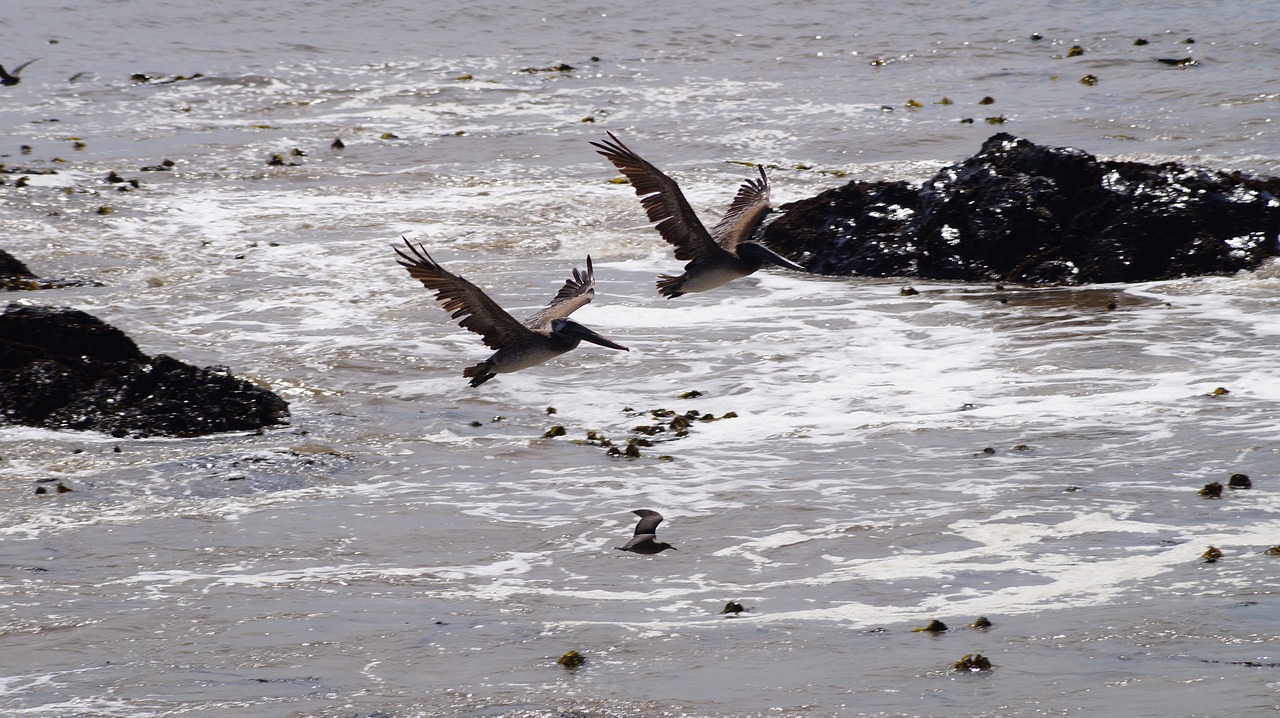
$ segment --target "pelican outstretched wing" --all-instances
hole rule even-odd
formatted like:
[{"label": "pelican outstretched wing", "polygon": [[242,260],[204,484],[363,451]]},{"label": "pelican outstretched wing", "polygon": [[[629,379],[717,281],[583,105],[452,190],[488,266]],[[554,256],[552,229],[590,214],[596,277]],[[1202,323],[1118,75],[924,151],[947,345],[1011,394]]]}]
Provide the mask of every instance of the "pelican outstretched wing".
[{"label": "pelican outstretched wing", "polygon": [[547,327],[553,319],[565,318],[581,307],[591,302],[594,296],[594,277],[592,259],[588,255],[585,273],[576,268],[573,269],[572,274],[548,305],[526,320],[525,325],[531,329],[537,330]]},{"label": "pelican outstretched wing", "polygon": [[416,247],[404,238],[409,255],[397,246],[398,263],[405,267],[413,278],[418,279],[427,288],[436,292],[435,298],[441,305],[464,328],[481,335],[485,344],[492,349],[498,349],[530,336],[530,330],[495,303],[480,289],[462,277],[450,273],[432,259],[421,244]]},{"label": "pelican outstretched wing", "polygon": [[682,260],[696,261],[716,257],[723,251],[695,214],[676,182],[625,146],[614,134],[609,132],[610,141],[592,142],[599,153],[607,159],[630,181],[644,208],[650,221],[656,222],[656,229],[667,242],[675,247],[675,258]]},{"label": "pelican outstretched wing", "polygon": [[732,251],[739,242],[749,240],[770,209],[770,186],[763,167],[758,165],[760,180],[750,179],[742,184],[724,216],[716,226],[711,230],[711,234],[723,249]]}]

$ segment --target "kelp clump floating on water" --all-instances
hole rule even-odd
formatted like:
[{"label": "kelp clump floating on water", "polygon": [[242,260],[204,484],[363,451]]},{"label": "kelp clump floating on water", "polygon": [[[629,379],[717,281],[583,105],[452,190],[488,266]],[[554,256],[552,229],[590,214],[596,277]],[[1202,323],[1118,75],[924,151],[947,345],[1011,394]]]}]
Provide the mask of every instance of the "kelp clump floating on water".
[{"label": "kelp clump floating on water", "polygon": [[570,650],[557,659],[556,663],[568,669],[576,669],[585,663],[586,659],[576,650]]},{"label": "kelp clump floating on water", "polygon": [[994,669],[989,659],[979,653],[967,654],[958,661],[954,663],[952,667],[954,671],[961,672],[989,672]]}]

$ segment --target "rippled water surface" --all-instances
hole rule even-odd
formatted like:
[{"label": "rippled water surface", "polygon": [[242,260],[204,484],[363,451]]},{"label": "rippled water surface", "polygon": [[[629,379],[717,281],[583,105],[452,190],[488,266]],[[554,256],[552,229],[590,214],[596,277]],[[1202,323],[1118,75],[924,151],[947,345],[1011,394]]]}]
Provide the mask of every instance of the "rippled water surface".
[{"label": "rippled water surface", "polygon": [[[695,209],[714,219],[756,162],[767,165],[779,205],[855,179],[923,179],[999,131],[1106,156],[1280,175],[1280,18],[1268,2],[1078,3],[559,3],[113,2],[52,3],[0,26],[5,67],[39,56],[0,97],[0,163],[29,173],[0,175],[0,244],[45,277],[90,276],[105,285],[10,295],[9,301],[79,307],[128,332],[145,352],[229,367],[289,399],[292,425],[260,434],[149,440],[5,427],[0,441],[0,713],[18,716],[578,716],[1258,716],[1280,708],[1280,559],[1262,553],[1280,542],[1279,271],[1072,290],[933,283],[820,277],[771,269],[705,294],[661,300],[652,281],[678,267],[631,192],[588,144],[610,131],[681,181]],[[598,296],[574,318],[632,349],[627,354],[587,345],[550,363],[470,388],[460,372],[489,353],[393,261],[402,234],[522,317],[537,309],[592,255]],[[649,557],[619,552],[641,507],[667,516],[658,534],[679,550]],[[1255,487],[1205,500],[1197,488],[1248,473]],[[993,672],[955,673],[950,665],[973,652],[991,658]],[[640,458],[610,457],[599,438],[640,441]],[[670,429],[670,412],[695,417],[683,436]],[[571,649],[588,661],[573,671],[554,662]],[[934,618],[951,626],[946,633],[913,632]],[[35,495],[52,478],[73,491]],[[112,170],[139,188],[103,181]]]}]

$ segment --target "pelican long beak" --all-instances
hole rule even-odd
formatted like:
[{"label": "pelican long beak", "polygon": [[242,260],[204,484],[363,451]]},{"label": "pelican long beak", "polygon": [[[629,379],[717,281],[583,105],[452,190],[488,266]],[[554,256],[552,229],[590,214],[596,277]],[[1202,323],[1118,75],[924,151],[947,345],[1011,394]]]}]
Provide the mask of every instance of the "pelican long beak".
[{"label": "pelican long beak", "polygon": [[616,343],[602,336],[582,325],[575,322],[566,325],[560,330],[564,333],[569,334],[579,339],[612,349],[625,351],[629,351],[629,348]]},{"label": "pelican long beak", "polygon": [[797,271],[807,271],[803,266],[799,265],[756,242],[743,242],[737,246],[736,251],[739,256],[779,266]]}]

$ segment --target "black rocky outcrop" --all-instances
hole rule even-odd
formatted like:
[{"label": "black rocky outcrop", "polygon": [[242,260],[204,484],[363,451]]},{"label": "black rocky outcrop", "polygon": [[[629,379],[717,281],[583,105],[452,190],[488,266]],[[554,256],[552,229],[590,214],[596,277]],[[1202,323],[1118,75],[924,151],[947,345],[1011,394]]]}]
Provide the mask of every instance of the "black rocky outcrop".
[{"label": "black rocky outcrop", "polygon": [[253,430],[286,422],[288,404],[273,392],[232,376],[225,367],[197,368],[164,355],[148,357],[121,331],[82,311],[63,308],[10,305],[0,317],[0,417],[12,423],[56,429],[95,430],[118,436],[195,436],[218,432]]},{"label": "black rocky outcrop", "polygon": [[764,229],[764,239],[771,247],[819,274],[914,277],[950,280],[1056,284],[1143,281],[1253,269],[1276,252],[1280,234],[1280,178],[1258,178],[1235,172],[1227,173],[1170,162],[1157,164],[1100,160],[1079,150],[1041,146],[1003,132],[988,139],[975,157],[947,167],[919,186],[905,182],[855,182],[782,207],[783,214]]},{"label": "black rocky outcrop", "polygon": [[0,290],[17,291],[72,287],[79,286],[101,286],[98,282],[84,279],[57,279],[41,278],[35,274],[20,260],[4,250],[0,249]]}]

